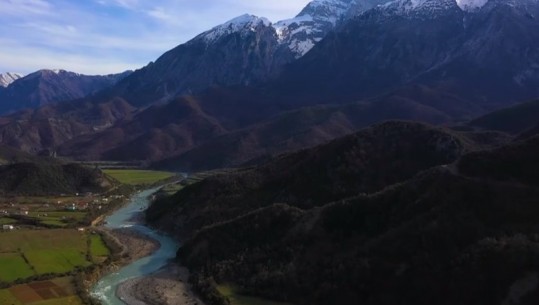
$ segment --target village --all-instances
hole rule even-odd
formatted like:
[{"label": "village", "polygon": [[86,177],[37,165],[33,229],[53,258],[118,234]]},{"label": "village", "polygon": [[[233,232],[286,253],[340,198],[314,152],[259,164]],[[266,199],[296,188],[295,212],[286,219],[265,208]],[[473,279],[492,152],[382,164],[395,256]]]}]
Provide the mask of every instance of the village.
[{"label": "village", "polygon": [[7,231],[25,228],[79,228],[96,224],[95,220],[100,218],[99,216],[109,210],[111,206],[115,206],[127,197],[125,194],[114,193],[100,194],[89,193],[64,194],[54,197],[20,197],[4,198],[0,204],[0,224],[3,231]]}]

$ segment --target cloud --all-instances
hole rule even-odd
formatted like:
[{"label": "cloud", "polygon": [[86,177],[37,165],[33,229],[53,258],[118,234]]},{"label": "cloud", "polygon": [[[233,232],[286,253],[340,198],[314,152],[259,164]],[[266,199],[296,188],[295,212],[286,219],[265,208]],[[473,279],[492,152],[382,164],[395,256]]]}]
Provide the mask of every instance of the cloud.
[{"label": "cloud", "polygon": [[150,9],[147,13],[148,15],[152,17],[165,22],[169,22],[173,19],[172,16],[167,13],[163,7],[156,7],[152,9]]},{"label": "cloud", "polygon": [[134,10],[138,7],[139,1],[137,0],[98,0],[97,2],[102,5],[109,6],[117,6],[122,7],[128,9]]},{"label": "cloud", "polygon": [[48,2],[44,0],[2,0],[0,3],[0,16],[5,15],[19,16],[22,15],[44,15],[52,13],[52,5]]}]

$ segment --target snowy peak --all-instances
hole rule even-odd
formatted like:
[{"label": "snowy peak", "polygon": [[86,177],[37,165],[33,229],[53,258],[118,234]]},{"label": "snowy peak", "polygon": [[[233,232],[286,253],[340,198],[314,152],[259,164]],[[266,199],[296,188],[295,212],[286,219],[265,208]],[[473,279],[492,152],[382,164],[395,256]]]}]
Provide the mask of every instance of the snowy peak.
[{"label": "snowy peak", "polygon": [[[434,18],[440,14],[446,13],[452,11],[460,11],[462,10],[458,5],[456,0],[396,0],[377,7],[377,9],[391,15],[419,16],[423,17]],[[464,2],[468,1],[469,2],[474,0],[462,0]],[[480,0],[475,0],[476,1],[482,1]]]},{"label": "snowy peak", "polygon": [[487,4],[488,0],[456,0],[457,5],[464,11],[473,11],[482,8],[483,6]]},{"label": "snowy peak", "polygon": [[194,39],[200,38],[204,39],[206,42],[210,43],[214,42],[220,38],[224,36],[229,35],[234,33],[251,32],[255,31],[261,27],[270,27],[271,23],[268,19],[261,17],[253,16],[255,15],[244,14],[220,25],[215,27],[208,31],[203,33]]},{"label": "snowy peak", "polygon": [[298,15],[297,17],[305,17],[307,16],[313,19],[320,21],[328,22],[334,25],[336,25],[350,9],[356,2],[365,2],[360,0],[359,1],[349,0],[314,0],[307,5]]},{"label": "snowy peak", "polygon": [[6,72],[8,73],[4,73],[0,74],[0,87],[7,87],[12,83],[18,79],[19,79],[23,77],[23,75],[16,73]]},{"label": "snowy peak", "polygon": [[281,42],[287,46],[292,51],[296,58],[301,57],[309,51],[314,45],[325,37],[329,31],[333,30],[341,21],[363,12],[374,7],[376,5],[390,0],[314,0],[307,5],[296,17],[291,19],[280,21],[275,24],[276,31]]}]

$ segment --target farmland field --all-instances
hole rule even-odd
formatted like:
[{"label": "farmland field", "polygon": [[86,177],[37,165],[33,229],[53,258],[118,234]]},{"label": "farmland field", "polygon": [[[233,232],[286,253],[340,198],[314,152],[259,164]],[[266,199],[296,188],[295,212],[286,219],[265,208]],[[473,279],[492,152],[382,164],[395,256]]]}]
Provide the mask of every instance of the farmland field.
[{"label": "farmland field", "polygon": [[35,282],[14,286],[8,289],[0,289],[0,304],[13,305],[56,305],[60,304],[65,305],[81,305],[83,304],[79,297],[75,295],[75,289],[72,283],[72,277],[64,277],[62,278],[57,278],[52,280]]},{"label": "farmland field", "polygon": [[92,257],[96,258],[99,257],[108,256],[110,253],[109,249],[106,246],[101,237],[102,236],[96,235],[91,235],[90,238],[90,249],[92,256]]},{"label": "farmland field", "polygon": [[22,305],[24,303],[22,303],[7,289],[0,289],[0,304],[18,305]]},{"label": "farmland field", "polygon": [[[32,269],[25,261],[21,254],[17,253],[0,253],[0,264],[1,268],[0,277],[0,281],[11,282],[19,278],[23,279],[34,275],[34,271]],[[5,303],[0,303],[1,304]]]},{"label": "farmland field", "polygon": [[4,267],[6,263],[11,262],[9,273],[2,272],[3,280],[8,282],[18,278],[25,278],[32,275],[34,270],[37,275],[48,273],[62,273],[71,271],[76,267],[84,267],[92,264],[86,260],[86,255],[88,248],[87,235],[73,230],[54,229],[56,230],[31,230],[4,232],[0,234],[0,253],[3,253],[0,258],[0,262]]},{"label": "farmland field", "polygon": [[103,170],[104,173],[119,181],[120,183],[134,185],[143,185],[152,184],[172,177],[176,174],[170,172],[166,172],[145,170],[139,170],[117,169],[110,169],[108,170]]},{"label": "farmland field", "polygon": [[16,221],[14,219],[5,217],[0,217],[0,225],[7,225],[16,223]]},{"label": "farmland field", "polygon": [[41,223],[58,227],[64,227],[68,225],[68,223],[79,222],[83,220],[86,216],[86,212],[62,211],[49,211],[43,212],[32,212],[28,215],[39,220]]}]

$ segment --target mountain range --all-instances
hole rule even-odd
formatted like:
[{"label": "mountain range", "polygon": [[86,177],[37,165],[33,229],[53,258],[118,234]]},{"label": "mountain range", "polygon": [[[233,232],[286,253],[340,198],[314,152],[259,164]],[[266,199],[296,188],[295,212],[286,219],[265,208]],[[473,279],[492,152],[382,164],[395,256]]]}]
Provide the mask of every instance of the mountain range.
[{"label": "mountain range", "polygon": [[293,19],[272,23],[261,17],[244,15],[216,27],[171,50],[152,63],[134,72],[114,85],[77,101],[50,105],[17,113],[0,118],[1,143],[31,152],[47,150],[78,159],[149,160],[159,167],[190,170],[237,165],[281,153],[319,144],[377,122],[392,119],[416,120],[436,124],[459,124],[494,110],[538,97],[538,32],[528,30],[537,26],[538,3],[534,1],[491,0],[481,5],[449,0],[350,1],[326,0],[311,2]]},{"label": "mountain range", "polygon": [[172,49],[148,65],[129,74],[90,77],[63,71],[40,71],[18,79],[14,75],[3,77],[7,86],[0,86],[0,97],[13,97],[0,108],[6,114],[0,118],[0,191],[10,194],[59,192],[109,188],[112,182],[98,170],[61,163],[53,158],[37,158],[36,154],[87,160],[143,160],[153,168],[185,172],[228,168],[206,174],[203,180],[187,184],[175,194],[158,196],[144,215],[149,224],[183,241],[176,258],[192,272],[189,281],[209,305],[227,305],[231,302],[217,290],[219,284],[230,284],[241,294],[289,304],[446,305],[537,304],[539,299],[539,100],[539,0],[313,0],[293,19],[274,22],[247,14],[217,26]]},{"label": "mountain range", "polygon": [[0,93],[0,113],[6,113],[28,108],[34,109],[49,104],[70,101],[85,97],[112,86],[131,73],[131,71],[103,76],[89,76],[63,70],[41,70],[24,76],[16,74],[7,73],[0,76],[0,82],[4,88]]}]

